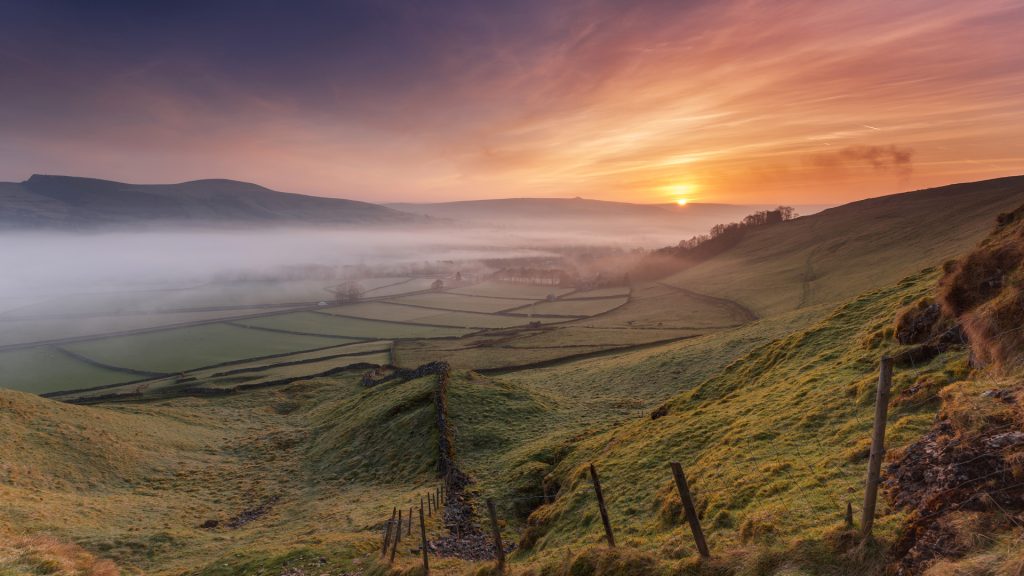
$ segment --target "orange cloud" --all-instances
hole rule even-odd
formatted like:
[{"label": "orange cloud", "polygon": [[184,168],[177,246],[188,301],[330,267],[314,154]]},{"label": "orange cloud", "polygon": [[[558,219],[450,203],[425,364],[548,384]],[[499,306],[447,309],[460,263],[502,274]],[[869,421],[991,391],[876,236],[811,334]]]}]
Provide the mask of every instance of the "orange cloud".
[{"label": "orange cloud", "polygon": [[[103,63],[85,73],[40,65],[31,53],[9,65],[34,67],[0,90],[0,176],[16,180],[32,172],[63,172],[147,182],[223,177],[251,180],[279,189],[371,200],[439,200],[503,196],[583,196],[646,202],[665,201],[665,187],[686,181],[701,201],[768,203],[841,202],[900,190],[1024,172],[1024,54],[1019,45],[1024,6],[1007,0],[939,4],[924,0],[901,2],[732,1],[687,3],[650,1],[624,3],[597,0],[589,3],[527,2],[511,13],[497,13],[470,1],[440,16],[397,10],[386,23],[403,33],[380,45],[368,34],[364,46],[306,46],[312,64],[297,56],[281,65],[273,54],[223,64],[184,48],[118,67]],[[336,70],[334,60],[356,59]]]}]

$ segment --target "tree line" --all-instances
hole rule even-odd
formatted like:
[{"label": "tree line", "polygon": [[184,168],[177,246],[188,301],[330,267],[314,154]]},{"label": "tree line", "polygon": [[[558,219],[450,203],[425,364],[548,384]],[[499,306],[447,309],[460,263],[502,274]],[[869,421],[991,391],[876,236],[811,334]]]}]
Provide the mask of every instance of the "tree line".
[{"label": "tree line", "polygon": [[773,225],[794,219],[798,216],[793,208],[789,206],[780,206],[773,210],[761,210],[744,217],[741,221],[724,224],[718,224],[712,227],[707,234],[697,235],[681,241],[675,246],[666,247],[655,251],[656,253],[691,259],[705,259],[715,255],[737,244],[750,229]]}]

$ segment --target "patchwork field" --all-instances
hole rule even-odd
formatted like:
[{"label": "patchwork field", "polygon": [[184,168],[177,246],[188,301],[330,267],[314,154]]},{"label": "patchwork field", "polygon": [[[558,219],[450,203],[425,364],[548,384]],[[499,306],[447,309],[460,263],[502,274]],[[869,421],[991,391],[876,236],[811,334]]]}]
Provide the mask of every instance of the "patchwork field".
[{"label": "patchwork field", "polygon": [[372,339],[456,337],[468,333],[466,329],[413,325],[343,317],[328,313],[312,312],[300,312],[239,321],[234,324],[257,329],[275,330],[295,333],[312,334],[337,337]]},{"label": "patchwork field", "polygon": [[145,376],[102,367],[74,358],[56,349],[47,346],[27,349],[0,352],[0,387],[41,394],[70,389],[86,388],[139,380]]},{"label": "patchwork field", "polygon": [[[241,383],[244,378],[224,380],[203,367],[251,362],[262,371],[277,358],[359,342],[381,341],[363,361],[386,363],[389,359],[376,353],[393,340],[412,341],[403,362],[436,360],[441,349],[450,351],[452,362],[481,369],[520,365],[657,340],[658,332],[631,334],[623,330],[606,332],[595,338],[578,331],[563,332],[560,344],[551,340],[523,343],[516,340],[534,333],[520,331],[530,325],[556,325],[576,322],[628,302],[621,288],[579,293],[605,295],[547,301],[548,287],[490,282],[459,288],[477,295],[438,290],[401,296],[434,282],[432,278],[379,278],[366,281],[375,290],[392,291],[399,295],[383,301],[370,299],[350,304],[307,307],[297,311],[270,307],[218,309],[198,311],[83,316],[72,321],[66,317],[0,318],[0,331],[5,324],[15,329],[0,334],[0,344],[30,347],[35,339],[59,336],[64,354],[49,370],[9,378],[10,387],[46,393],[104,387],[86,396],[107,395],[124,391],[166,395],[170,391],[194,386],[197,381],[217,381],[216,386]],[[252,381],[266,382],[337,367],[326,360],[327,364],[267,373]],[[73,308],[110,295],[86,295],[79,301],[66,303]],[[264,294],[282,294],[280,283],[270,283]],[[138,303],[139,294],[124,301],[126,309]],[[477,332],[491,333],[486,340],[475,340],[471,335]],[[287,284],[298,290],[311,288],[308,283]],[[118,383],[144,381],[121,389]],[[8,372],[27,364],[12,362]],[[45,353],[37,351],[23,356],[28,359]],[[445,344],[424,342],[441,337]],[[685,329],[675,335],[693,334]]]},{"label": "patchwork field", "polygon": [[392,342],[388,341],[370,341],[346,344],[305,352],[277,356],[247,362],[243,361],[226,365],[183,372],[172,376],[151,378],[133,382],[124,386],[110,385],[99,389],[78,391],[61,389],[60,393],[51,395],[65,401],[92,401],[98,398],[109,398],[119,395],[132,396],[142,394],[149,398],[171,396],[194,387],[211,388],[234,388],[240,386],[304,377],[311,377],[356,364],[385,364],[389,362]]},{"label": "patchwork field", "polygon": [[339,345],[339,338],[282,334],[262,330],[255,330],[227,324],[212,324],[130,336],[98,339],[66,345],[65,349],[102,364],[144,371],[171,374],[217,364]]},{"label": "patchwork field", "polygon": [[574,291],[560,296],[560,299],[604,298],[618,296],[628,296],[632,289],[628,286],[619,286],[617,287],[599,288],[595,289]]},{"label": "patchwork field", "polygon": [[0,316],[0,347],[24,344],[43,341],[98,336],[127,331],[144,330],[247,316],[257,314],[265,314],[285,310],[281,308],[244,308],[201,312],[176,312],[128,314],[109,316],[91,316],[71,319],[50,317],[25,319],[5,319]]},{"label": "patchwork field", "polygon": [[[247,281],[212,283],[180,288],[146,289],[75,294],[41,298],[20,306],[9,304],[9,308],[0,312],[0,320],[104,316],[160,312],[193,311],[213,312],[217,309],[236,310],[240,308],[309,305],[322,301],[331,302],[335,299],[334,289],[341,280],[302,280],[298,281]],[[365,297],[397,295],[429,289],[433,278],[416,278],[387,277],[359,279],[358,283],[366,290]]]},{"label": "patchwork field", "polygon": [[321,312],[339,315],[395,322],[406,322],[412,324],[428,324],[444,326],[481,329],[490,328],[507,328],[526,325],[533,320],[544,322],[554,322],[566,320],[544,318],[530,319],[522,317],[470,312],[447,311],[380,302],[366,302],[356,304],[322,309]]},{"label": "patchwork field", "polygon": [[750,315],[745,314],[734,305],[690,294],[671,287],[654,284],[648,284],[635,288],[628,303],[594,319],[580,321],[579,324],[596,327],[709,329],[735,326],[751,321]]},{"label": "patchwork field", "polygon": [[445,310],[492,313],[531,304],[534,300],[521,298],[517,299],[509,298],[475,297],[446,292],[433,293],[412,295],[386,300],[393,303],[420,306]]},{"label": "patchwork field", "polygon": [[456,294],[500,298],[543,300],[550,295],[559,296],[572,292],[574,289],[555,286],[540,286],[527,284],[503,282],[490,280],[469,286],[452,289],[451,293]]},{"label": "patchwork field", "polygon": [[621,306],[628,301],[626,297],[611,297],[613,298],[565,300],[545,301],[509,311],[519,314],[560,315],[567,316],[577,316],[584,317],[602,314]]},{"label": "patchwork field", "polygon": [[[367,289],[363,296],[366,298],[378,298],[428,290],[430,289],[435,279],[431,278],[416,277],[407,279],[401,282],[385,284],[375,288]],[[363,281],[358,282],[365,287]]]}]

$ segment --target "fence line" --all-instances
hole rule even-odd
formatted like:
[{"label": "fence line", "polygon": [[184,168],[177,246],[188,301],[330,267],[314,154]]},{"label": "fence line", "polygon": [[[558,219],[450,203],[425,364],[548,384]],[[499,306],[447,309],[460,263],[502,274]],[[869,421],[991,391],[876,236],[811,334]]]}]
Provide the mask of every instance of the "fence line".
[{"label": "fence line", "polygon": [[[889,421],[941,398],[941,392],[931,393],[908,404],[897,404],[892,411],[888,410],[893,373],[893,359],[884,355],[880,364],[872,440],[859,530],[864,538],[870,538],[885,446],[885,429]],[[711,557],[711,551],[704,536],[694,495],[704,498],[735,494],[725,483],[725,477],[741,477],[752,472],[739,470],[725,458],[718,468],[724,468],[725,474],[698,473],[693,479],[687,480],[679,463],[673,461],[671,468],[696,548],[702,558]],[[432,511],[448,504],[454,488],[461,495],[461,489],[452,483],[451,470],[456,470],[454,454],[453,437],[444,433],[450,424],[446,420],[446,399],[440,396],[447,388],[440,385],[437,403],[442,439],[440,458],[447,460],[439,465],[439,470],[448,470],[438,485],[421,497],[420,515],[431,515]],[[823,455],[813,462],[799,449],[794,450],[795,458],[806,468],[810,479],[829,501],[838,518],[845,518],[848,525],[852,526],[853,505],[849,498],[837,498],[834,483],[822,479],[818,471],[833,465],[834,456],[829,454],[817,435],[812,438]],[[548,494],[546,480],[543,494],[485,498],[491,525],[490,547],[501,571],[505,568],[505,547],[502,543],[497,507],[498,502],[508,505],[526,501],[533,503],[548,504],[558,498],[559,494]],[[808,518],[815,517],[815,507],[805,496],[800,479],[795,478],[792,468],[783,458],[775,444],[768,443],[769,458],[785,476]],[[591,463],[589,471],[608,546],[615,546],[613,520],[605,504],[605,495],[596,467]],[[1001,469],[944,489],[929,496],[933,500],[1006,472]],[[395,527],[396,537],[388,537],[393,519],[385,522],[385,542],[382,555],[388,551],[390,541],[392,563],[400,538],[400,523]],[[962,502],[969,502],[979,497],[1002,493],[1024,486],[1023,482],[993,490],[980,487]],[[429,553],[431,546],[426,537],[426,524],[421,521],[422,556],[425,573],[429,573]],[[962,465],[1003,452],[1006,447],[996,447],[957,464]],[[926,371],[925,367],[917,365],[912,355],[908,355],[912,368],[910,372],[915,381],[920,381]],[[947,512],[941,505],[937,510],[914,517],[917,522],[923,522]],[[856,491],[850,481],[840,474],[838,480],[852,492]],[[1012,423],[985,431],[990,434],[998,430],[1014,428]],[[970,405],[980,408],[970,394],[964,394]],[[1005,516],[1012,517],[997,501],[992,500]],[[407,535],[411,532],[412,512],[410,507]],[[500,483],[499,479],[491,478],[490,483]],[[462,481],[472,482],[467,476]]]}]

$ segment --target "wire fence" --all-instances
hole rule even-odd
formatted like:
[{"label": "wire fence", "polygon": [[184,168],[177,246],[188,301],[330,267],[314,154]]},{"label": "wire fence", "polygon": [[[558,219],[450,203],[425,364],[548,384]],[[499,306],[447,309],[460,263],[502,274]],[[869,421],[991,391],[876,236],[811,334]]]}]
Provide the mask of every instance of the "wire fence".
[{"label": "wire fence", "polygon": [[[837,446],[826,445],[822,437],[827,433],[838,434],[838,426],[811,435],[809,444],[805,439],[762,443],[768,456],[744,454],[742,447],[725,447],[727,453],[716,458],[714,471],[700,466],[700,456],[694,457],[689,465],[695,472],[690,480],[690,489],[699,509],[697,516],[715,499],[727,504],[736,494],[735,481],[759,473],[758,466],[773,465],[770,472],[785,481],[789,488],[782,510],[794,525],[820,524],[822,515],[834,514],[837,521],[841,519],[852,529],[854,514],[865,512],[859,498],[869,489],[842,469],[847,465],[836,457]],[[1024,520],[1017,509],[1011,509],[996,496],[1024,488],[1024,482],[1014,482],[1006,466],[985,473],[967,477],[953,485],[940,487],[928,493],[929,500],[935,503],[954,495],[958,506],[980,505],[1001,515],[1012,525],[1020,529],[1024,539]],[[913,383],[894,398],[885,398],[892,408],[876,426],[893,426],[906,416],[917,414],[931,404],[943,400],[943,391],[939,389],[919,395],[913,387],[930,385],[927,378],[941,372],[928,361],[919,364],[913,353],[900,358],[911,366],[907,369],[900,369],[898,374]],[[498,494],[494,489],[487,499],[494,502],[503,516],[512,517],[522,505],[531,510],[569,498],[584,499],[586,488],[577,482],[550,494],[546,490],[533,494]],[[970,457],[954,461],[956,466],[963,468],[980,461],[1003,456],[1018,444],[1001,445],[976,444]],[[940,504],[934,510],[912,514],[912,520],[919,526],[948,513],[949,505]],[[986,413],[980,396],[963,392],[958,395],[978,415]],[[642,533],[652,539],[672,528],[658,522],[641,524]],[[1006,383],[993,375],[974,374],[972,379],[993,390]],[[985,428],[983,432],[988,438],[1018,428],[1013,422]],[[651,412],[643,408],[625,407],[621,413],[624,418],[648,418]],[[476,483],[492,487],[505,486],[507,479],[493,476],[475,478]],[[941,459],[958,445],[949,441],[932,456]],[[605,486],[604,490],[609,503],[614,505],[620,496],[618,492]],[[606,539],[611,545],[615,519],[611,517]],[[818,455],[808,455],[808,445],[816,449]],[[634,522],[629,528],[634,536],[639,530]],[[960,332],[960,344],[966,348],[968,344]],[[702,528],[694,527],[694,539],[703,538],[696,533]],[[613,487],[621,488],[621,484],[611,477]],[[1023,331],[1023,325],[1004,333]],[[947,378],[938,382],[942,387],[949,383]],[[988,481],[1000,479],[994,486]],[[671,478],[666,465],[666,479]]]}]

